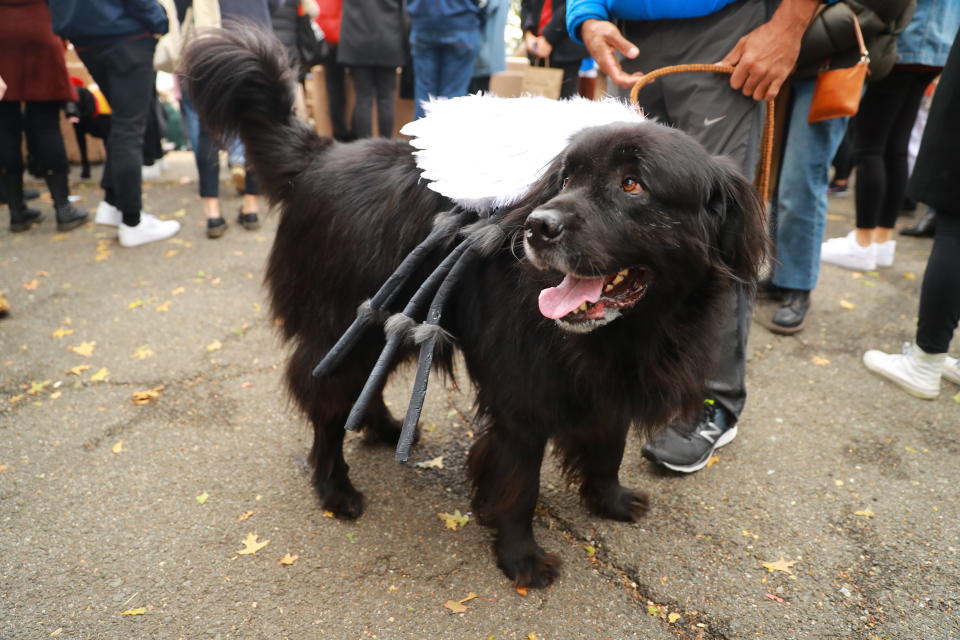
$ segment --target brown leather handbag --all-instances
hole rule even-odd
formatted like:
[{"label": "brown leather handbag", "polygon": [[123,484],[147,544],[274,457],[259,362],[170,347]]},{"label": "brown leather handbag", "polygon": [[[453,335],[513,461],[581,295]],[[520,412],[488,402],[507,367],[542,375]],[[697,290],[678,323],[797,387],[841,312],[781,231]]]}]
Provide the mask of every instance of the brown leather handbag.
[{"label": "brown leather handbag", "polygon": [[869,57],[860,26],[856,16],[851,9],[852,21],[861,54],[859,61],[852,67],[828,70],[829,60],[825,63],[824,67],[818,74],[810,108],[808,115],[808,122],[812,123],[824,120],[855,115],[858,110],[869,65]]}]

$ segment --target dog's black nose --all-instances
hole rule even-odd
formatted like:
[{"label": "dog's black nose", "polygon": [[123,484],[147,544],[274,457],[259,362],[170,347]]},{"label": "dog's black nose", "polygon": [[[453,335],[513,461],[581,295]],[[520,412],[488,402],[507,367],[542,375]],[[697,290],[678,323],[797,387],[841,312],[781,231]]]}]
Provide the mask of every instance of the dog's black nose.
[{"label": "dog's black nose", "polygon": [[557,241],[564,231],[564,227],[563,218],[560,212],[552,209],[538,209],[528,216],[525,223],[526,236],[531,242],[549,244]]}]

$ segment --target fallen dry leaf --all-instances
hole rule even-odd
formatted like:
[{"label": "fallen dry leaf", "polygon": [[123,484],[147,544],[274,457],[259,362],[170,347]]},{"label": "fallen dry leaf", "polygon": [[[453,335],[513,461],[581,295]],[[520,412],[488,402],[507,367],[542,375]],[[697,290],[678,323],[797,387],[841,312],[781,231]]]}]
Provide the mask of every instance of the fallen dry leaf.
[{"label": "fallen dry leaf", "polygon": [[207,346],[206,349],[209,353],[210,352],[221,349],[223,345],[219,340],[215,340]]},{"label": "fallen dry leaf", "polygon": [[298,555],[292,555],[288,553],[279,559],[279,563],[282,565],[293,565],[299,557]]},{"label": "fallen dry leaf", "polygon": [[122,452],[123,448],[123,442],[122,440],[115,443],[111,449],[111,450],[114,454],[118,454]]},{"label": "fallen dry leaf", "polygon": [[57,637],[62,633],[63,629],[61,626],[54,631],[50,634],[50,637]]},{"label": "fallen dry leaf", "polygon": [[721,460],[719,456],[714,455],[709,458],[706,464],[707,469],[708,468],[714,465],[719,462]]},{"label": "fallen dry leaf", "polygon": [[478,597],[476,593],[470,592],[466,597],[458,601],[453,601],[451,600],[444,603],[444,607],[445,607],[454,613],[464,613],[469,609],[465,605],[465,603]]},{"label": "fallen dry leaf", "polygon": [[6,472],[9,469],[8,465],[4,464],[0,464],[0,473]]},{"label": "fallen dry leaf", "polygon": [[143,306],[143,302],[141,299],[137,299],[128,304],[126,308],[130,310]]},{"label": "fallen dry leaf", "polygon": [[176,288],[171,291],[171,295],[176,296],[184,293],[186,288],[182,287],[177,287],[179,288]]},{"label": "fallen dry leaf", "polygon": [[848,310],[852,310],[856,308],[855,304],[847,300],[843,299],[841,299],[839,303],[841,307]]},{"label": "fallen dry leaf", "polygon": [[94,350],[96,345],[96,341],[91,341],[87,342],[83,342],[79,345],[69,347],[70,350],[79,355],[83,356],[88,357],[92,354]]},{"label": "fallen dry leaf", "polygon": [[60,327],[52,333],[52,337],[59,339],[74,333],[74,329],[69,329],[65,327]]},{"label": "fallen dry leaf", "polygon": [[673,612],[675,613],[672,613],[668,614],[668,623],[673,624],[677,622],[681,617],[682,616],[678,613]]},{"label": "fallen dry leaf", "polygon": [[915,280],[917,279],[917,275],[915,273],[911,272],[905,272],[902,274],[904,278],[911,280]]},{"label": "fallen dry leaf", "polygon": [[270,543],[270,538],[261,542],[258,539],[258,535],[253,533],[249,533],[242,542],[244,548],[235,552],[237,555],[244,555],[255,554]]},{"label": "fallen dry leaf", "polygon": [[170,258],[175,256],[179,254],[181,250],[175,249],[168,249],[164,254],[164,258]]},{"label": "fallen dry leaf", "polygon": [[856,515],[871,518],[875,516],[875,514],[870,507],[865,508],[867,509],[856,511],[853,513]]},{"label": "fallen dry leaf", "polygon": [[73,367],[67,371],[67,374],[79,376],[83,372],[92,368],[91,365],[82,364],[77,366]]},{"label": "fallen dry leaf", "polygon": [[437,515],[445,524],[447,528],[455,531],[465,526],[470,520],[469,516],[463,514],[462,515],[458,508],[453,514],[445,513],[438,513]]},{"label": "fallen dry leaf", "polygon": [[783,603],[784,602],[783,598],[771,593],[766,593],[768,594],[764,594],[766,598],[768,598],[779,603]]},{"label": "fallen dry leaf", "polygon": [[144,615],[147,610],[145,607],[136,608],[130,609],[124,611],[119,615]]},{"label": "fallen dry leaf", "polygon": [[529,591],[529,588],[525,587],[521,587],[517,586],[519,587],[515,587],[516,592],[521,596],[527,596]]},{"label": "fallen dry leaf", "polygon": [[62,393],[61,391],[56,391],[50,394],[50,399],[56,399],[60,397],[61,397]]},{"label": "fallen dry leaf", "polygon": [[953,396],[953,399],[956,403],[960,404],[960,392],[957,393],[957,394]]},{"label": "fallen dry leaf", "polygon": [[31,395],[35,395],[44,391],[46,387],[52,383],[52,380],[46,380],[41,382],[31,381],[30,385],[30,389],[26,393]]},{"label": "fallen dry leaf", "polygon": [[130,354],[130,358],[138,359],[143,360],[154,356],[155,352],[147,345],[141,345],[135,349],[135,351]]},{"label": "fallen dry leaf", "polygon": [[171,304],[171,301],[165,301],[165,302],[155,307],[155,311],[160,312],[168,312]]},{"label": "fallen dry leaf", "polygon": [[206,503],[209,497],[209,495],[206,491],[201,494],[195,497],[197,503],[202,505]]},{"label": "fallen dry leaf", "polygon": [[52,242],[60,242],[64,241],[68,239],[68,234],[56,234],[50,238],[51,243]]},{"label": "fallen dry leaf", "polygon": [[33,279],[23,284],[23,289],[30,291],[36,291],[40,283],[38,279]]},{"label": "fallen dry leaf", "polygon": [[585,551],[588,558],[593,558],[596,554],[596,549],[594,546],[590,545],[586,545],[583,547]]},{"label": "fallen dry leaf", "polygon": [[241,522],[251,517],[255,512],[255,510],[248,510],[239,516],[236,520],[237,522]]},{"label": "fallen dry leaf", "polygon": [[811,362],[816,365],[821,366],[825,366],[830,363],[830,359],[820,356],[815,356],[811,358]]},{"label": "fallen dry leaf", "polygon": [[106,367],[100,369],[89,378],[89,382],[96,382],[105,381],[110,373]]},{"label": "fallen dry leaf", "polygon": [[430,469],[435,468],[440,469],[444,469],[443,460],[443,456],[438,456],[438,457],[422,462],[416,463],[415,466],[419,468]]},{"label": "fallen dry leaf", "polygon": [[797,561],[787,561],[781,556],[779,560],[775,562],[764,562],[763,565],[769,572],[781,571],[793,575],[791,567],[795,565]]},{"label": "fallen dry leaf", "polygon": [[171,214],[170,215],[175,218],[182,218],[186,216],[186,208],[182,208],[175,211]]}]

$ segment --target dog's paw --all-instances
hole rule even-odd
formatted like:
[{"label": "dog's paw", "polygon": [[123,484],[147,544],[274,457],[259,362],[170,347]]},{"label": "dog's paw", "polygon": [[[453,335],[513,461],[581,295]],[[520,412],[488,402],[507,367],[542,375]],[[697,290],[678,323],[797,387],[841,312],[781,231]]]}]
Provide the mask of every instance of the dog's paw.
[{"label": "dog's paw", "polygon": [[538,547],[537,551],[524,554],[514,555],[499,554],[498,565],[507,577],[514,581],[516,587],[543,588],[550,586],[560,574],[561,560],[557,555],[546,553]]},{"label": "dog's paw", "polygon": [[327,495],[321,499],[323,509],[332,512],[337,519],[354,520],[359,518],[363,514],[365,506],[365,500],[363,494],[355,490],[350,491],[341,491]]},{"label": "dog's paw", "polygon": [[649,499],[646,493],[639,491],[628,489],[619,485],[615,485],[602,492],[584,492],[583,497],[586,505],[591,512],[597,515],[615,520],[626,522],[634,522],[646,515],[649,509]]}]

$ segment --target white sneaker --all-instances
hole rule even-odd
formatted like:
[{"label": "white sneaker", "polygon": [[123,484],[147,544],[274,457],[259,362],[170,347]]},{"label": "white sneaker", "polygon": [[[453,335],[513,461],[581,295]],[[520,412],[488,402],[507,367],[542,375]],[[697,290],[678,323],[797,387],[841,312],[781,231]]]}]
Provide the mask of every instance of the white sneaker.
[{"label": "white sneaker", "polygon": [[116,207],[110,204],[104,200],[100,202],[97,208],[95,216],[95,223],[97,224],[118,227],[122,221],[122,212]]},{"label": "white sneaker", "polygon": [[176,234],[180,229],[180,223],[175,220],[161,220],[150,214],[142,213],[140,223],[136,226],[130,226],[120,223],[118,227],[119,244],[124,247],[133,247],[168,238]]},{"label": "white sneaker", "polygon": [[947,356],[946,356],[943,363],[942,370],[942,376],[949,381],[960,386],[960,360]]},{"label": "white sneaker", "polygon": [[821,261],[845,268],[862,271],[872,271],[877,267],[876,248],[875,243],[863,248],[855,241],[855,231],[851,231],[848,235],[840,238],[833,238],[822,243],[821,252]]},{"label": "white sneaker", "polygon": [[896,242],[895,240],[891,240],[881,243],[874,243],[876,262],[876,267],[891,267],[894,261]]},{"label": "white sneaker", "polygon": [[932,400],[938,397],[940,390],[940,381],[946,354],[928,354],[912,343],[903,343],[903,354],[889,354],[876,350],[868,350],[863,357],[863,363],[870,370],[895,383],[915,397]]}]

